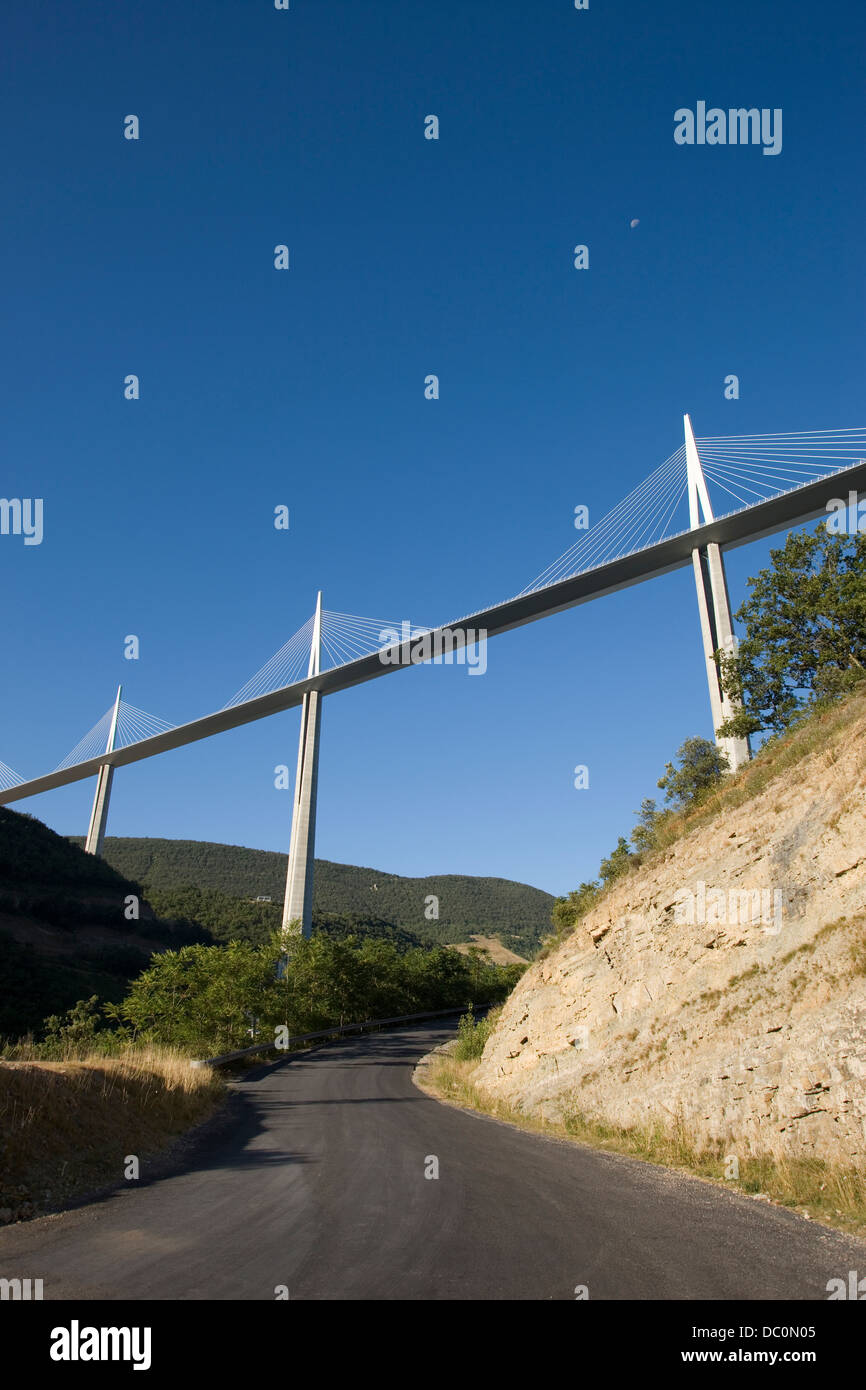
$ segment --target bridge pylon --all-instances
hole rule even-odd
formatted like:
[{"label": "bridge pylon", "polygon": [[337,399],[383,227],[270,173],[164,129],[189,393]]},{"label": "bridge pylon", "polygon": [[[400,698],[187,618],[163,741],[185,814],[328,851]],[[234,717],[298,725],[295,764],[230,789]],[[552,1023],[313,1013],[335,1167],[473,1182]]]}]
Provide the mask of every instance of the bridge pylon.
[{"label": "bridge pylon", "polygon": [[[737,704],[723,689],[714,653],[719,650],[732,655],[737,649],[722,553],[718,543],[711,542],[693,550],[692,555],[714,733],[717,745],[727,756],[730,770],[734,771],[749,761],[751,755],[748,738],[719,737],[718,730],[721,724],[737,712]],[[694,435],[690,416],[685,414],[684,421],[690,529],[694,529],[707,522],[715,520]]]},{"label": "bridge pylon", "polygon": [[[113,766],[102,764],[97,775],[97,784],[88,831],[85,843],[85,852],[95,855],[101,855],[105,836],[113,774]],[[114,747],[122,690],[120,685],[117,691],[105,752],[111,752]]]},{"label": "bridge pylon", "polygon": [[[286,885],[282,919],[283,933],[287,934],[290,923],[299,921],[302,937],[311,937],[314,875],[315,829],[319,746],[321,722],[321,695],[317,690],[304,693],[301,709],[301,724]],[[319,591],[313,627],[308,672],[308,678],[320,673],[322,595]]]}]

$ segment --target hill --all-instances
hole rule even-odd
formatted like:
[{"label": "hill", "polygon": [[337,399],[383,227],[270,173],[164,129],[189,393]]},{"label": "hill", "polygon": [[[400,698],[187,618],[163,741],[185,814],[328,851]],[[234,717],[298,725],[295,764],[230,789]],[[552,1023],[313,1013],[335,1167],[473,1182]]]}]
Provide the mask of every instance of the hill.
[{"label": "hill", "polygon": [[[95,856],[91,856],[31,816],[0,807],[0,978],[0,1037],[14,1037],[39,1028],[46,1015],[63,1012],[79,1000],[97,994],[101,999],[117,1001],[124,996],[128,981],[140,973],[155,951],[210,939],[209,933],[191,924],[177,925],[158,919],[143,895],[140,885]],[[126,915],[136,909],[138,918]]]},{"label": "hill", "polygon": [[[216,942],[242,940],[260,946],[281,926],[282,901],[261,902],[238,898],[212,889],[186,888],[147,888],[149,900],[160,916],[177,922],[199,924],[208,930]],[[430,944],[429,940],[387,921],[359,914],[325,914],[316,909],[313,914],[313,933],[344,937],[351,935],[359,939],[378,938],[388,940],[401,951]]]},{"label": "hill", "polygon": [[[442,944],[466,941],[471,934],[496,937],[523,957],[534,954],[549,929],[553,897],[539,889],[505,879],[450,875],[410,878],[367,868],[317,860],[314,912],[321,918],[352,917],[390,923],[425,941]],[[141,838],[107,837],[104,847],[105,860],[117,871],[146,885],[148,893],[166,895],[189,887],[245,900],[269,896],[276,905],[283,901],[287,856],[278,853],[210,842]],[[431,895],[438,898],[438,920],[429,920],[424,913]]]}]

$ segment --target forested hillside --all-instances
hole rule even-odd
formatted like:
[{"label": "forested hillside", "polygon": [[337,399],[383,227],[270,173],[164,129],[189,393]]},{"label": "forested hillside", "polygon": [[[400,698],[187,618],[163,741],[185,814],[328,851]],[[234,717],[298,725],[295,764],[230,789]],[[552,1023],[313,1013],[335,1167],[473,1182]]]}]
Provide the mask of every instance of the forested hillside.
[{"label": "forested hillside", "polygon": [[[148,889],[149,901],[160,916],[177,922],[202,924],[218,942],[244,941],[261,946],[282,924],[282,898],[266,903],[237,898],[215,890],[187,887],[174,889]],[[316,909],[313,914],[313,933],[339,937],[354,936],[359,940],[380,939],[389,940],[399,951],[430,944],[430,938],[422,933],[414,933],[387,921],[359,914],[323,913]]]},{"label": "forested hillside", "polygon": [[[229,980],[237,962],[247,960],[257,981],[261,963],[273,948],[281,917],[283,857],[218,845],[161,841],[107,841],[113,864],[90,854],[32,817],[0,807],[0,1041],[33,1032],[39,1039],[61,1027],[69,1009],[76,1013],[76,1028],[126,998],[144,970],[167,968],[178,959],[210,962],[205,974],[219,973],[225,948]],[[500,998],[518,975],[434,946],[467,938],[466,927],[446,922],[437,943],[437,923],[423,918],[425,896],[448,882],[471,885],[477,902],[479,880],[416,880],[417,927],[406,927],[378,913],[370,882],[386,884],[384,877],[325,863],[321,867],[324,886],[335,883],[348,902],[350,883],[366,884],[373,898],[373,911],[314,911],[315,959],[325,974],[360,971],[352,996],[340,994],[337,1018],[348,1008],[395,1005],[405,998],[423,1008],[430,1001]],[[142,882],[146,872],[158,883],[197,874],[225,879],[224,855],[239,868],[245,897],[208,887],[154,887]],[[412,881],[388,876],[385,905],[410,911]],[[494,906],[503,911],[503,894],[493,891]],[[126,854],[111,854],[117,844],[132,847]],[[515,933],[521,932],[521,918],[515,913]],[[263,864],[272,877],[257,877]],[[534,945],[539,929],[529,929]]]},{"label": "forested hillside", "polygon": [[105,1000],[121,1000],[130,982],[150,961],[155,950],[211,941],[209,933],[192,922],[163,922],[154,915],[139,885],[99,858],[88,854],[31,816],[0,807],[0,1010],[0,1039],[39,1029],[46,1015],[62,1012],[94,994]]},{"label": "forested hillside", "polygon": [[[497,937],[521,955],[532,955],[549,928],[553,897],[537,888],[504,879],[451,875],[408,878],[371,869],[316,860],[315,912],[323,921],[343,917],[394,924],[424,941],[447,943],[466,941],[471,932]],[[166,915],[188,916],[211,925],[206,915],[208,904],[187,894],[178,898],[178,890],[196,889],[206,897],[214,893],[245,901],[269,896],[274,904],[281,904],[285,885],[286,857],[278,853],[206,842],[143,838],[107,837],[104,849],[105,860],[121,873],[144,884],[149,897],[159,900],[159,911]],[[425,915],[431,896],[438,898],[438,920]],[[262,923],[270,920],[272,913],[261,911]],[[247,923],[250,915],[240,911],[240,918]]]}]

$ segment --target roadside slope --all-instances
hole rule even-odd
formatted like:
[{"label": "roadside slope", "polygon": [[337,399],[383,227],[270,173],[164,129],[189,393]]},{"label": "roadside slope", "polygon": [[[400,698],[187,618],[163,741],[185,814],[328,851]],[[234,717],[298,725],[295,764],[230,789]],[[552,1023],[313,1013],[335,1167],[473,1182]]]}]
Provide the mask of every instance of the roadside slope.
[{"label": "roadside slope", "polygon": [[826,719],[827,741],[809,735],[811,752],[769,780],[760,777],[755,795],[704,823],[617,883],[552,954],[532,965],[508,1000],[472,1079],[485,1093],[527,1113],[556,1120],[575,1113],[602,1125],[677,1128],[690,1142],[729,1156],[772,1155],[781,1160],[815,1159],[863,1171],[866,1150],[866,703],[860,696]]}]

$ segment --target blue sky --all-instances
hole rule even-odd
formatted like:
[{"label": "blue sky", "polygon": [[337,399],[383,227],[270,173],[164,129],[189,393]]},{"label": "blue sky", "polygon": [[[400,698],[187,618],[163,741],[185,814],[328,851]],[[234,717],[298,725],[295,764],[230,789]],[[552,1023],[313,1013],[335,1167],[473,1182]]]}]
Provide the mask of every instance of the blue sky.
[{"label": "blue sky", "polygon": [[[130,703],[176,723],[220,707],[307,618],[321,587],[327,608],[379,618],[442,622],[519,591],[573,542],[576,503],[598,518],[681,444],[684,410],[701,436],[858,426],[863,374],[862,6],[851,0],[626,5],[550,3],[305,3],[279,13],[268,0],[195,0],[134,6],[52,2],[4,16],[2,116],[7,133],[0,241],[4,271],[2,495],[45,499],[44,543],[0,536],[3,613],[0,757],[27,778],[53,768],[109,705],[119,680]],[[508,876],[560,893],[593,874],[685,736],[711,733],[692,575],[686,570],[495,639],[483,679],[458,668],[416,668],[325,701],[316,853],[407,874],[459,872]],[[275,764],[295,762],[298,714],[294,711],[117,773],[108,833],[208,839],[286,850],[291,794],[273,787]],[[783,151],[676,146],[673,111],[698,102],[783,109]],[[84,833],[94,787],[86,782],[17,804],[63,833]],[[734,605],[768,552],[766,542],[731,553],[727,568]],[[126,374],[140,376],[141,400],[123,400]],[[290,246],[291,270],[274,270],[275,244]],[[122,659],[127,633],[141,637],[140,660]],[[572,247],[589,245],[590,269],[574,270]],[[290,531],[273,529],[274,506],[290,507]],[[140,116],[140,140],[122,138],[126,114]],[[575,764],[590,766],[590,789],[573,789]],[[426,114],[440,116],[440,140],[423,139]],[[424,400],[426,374],[440,376],[440,400]],[[723,399],[726,374],[739,375],[740,400]]]}]

